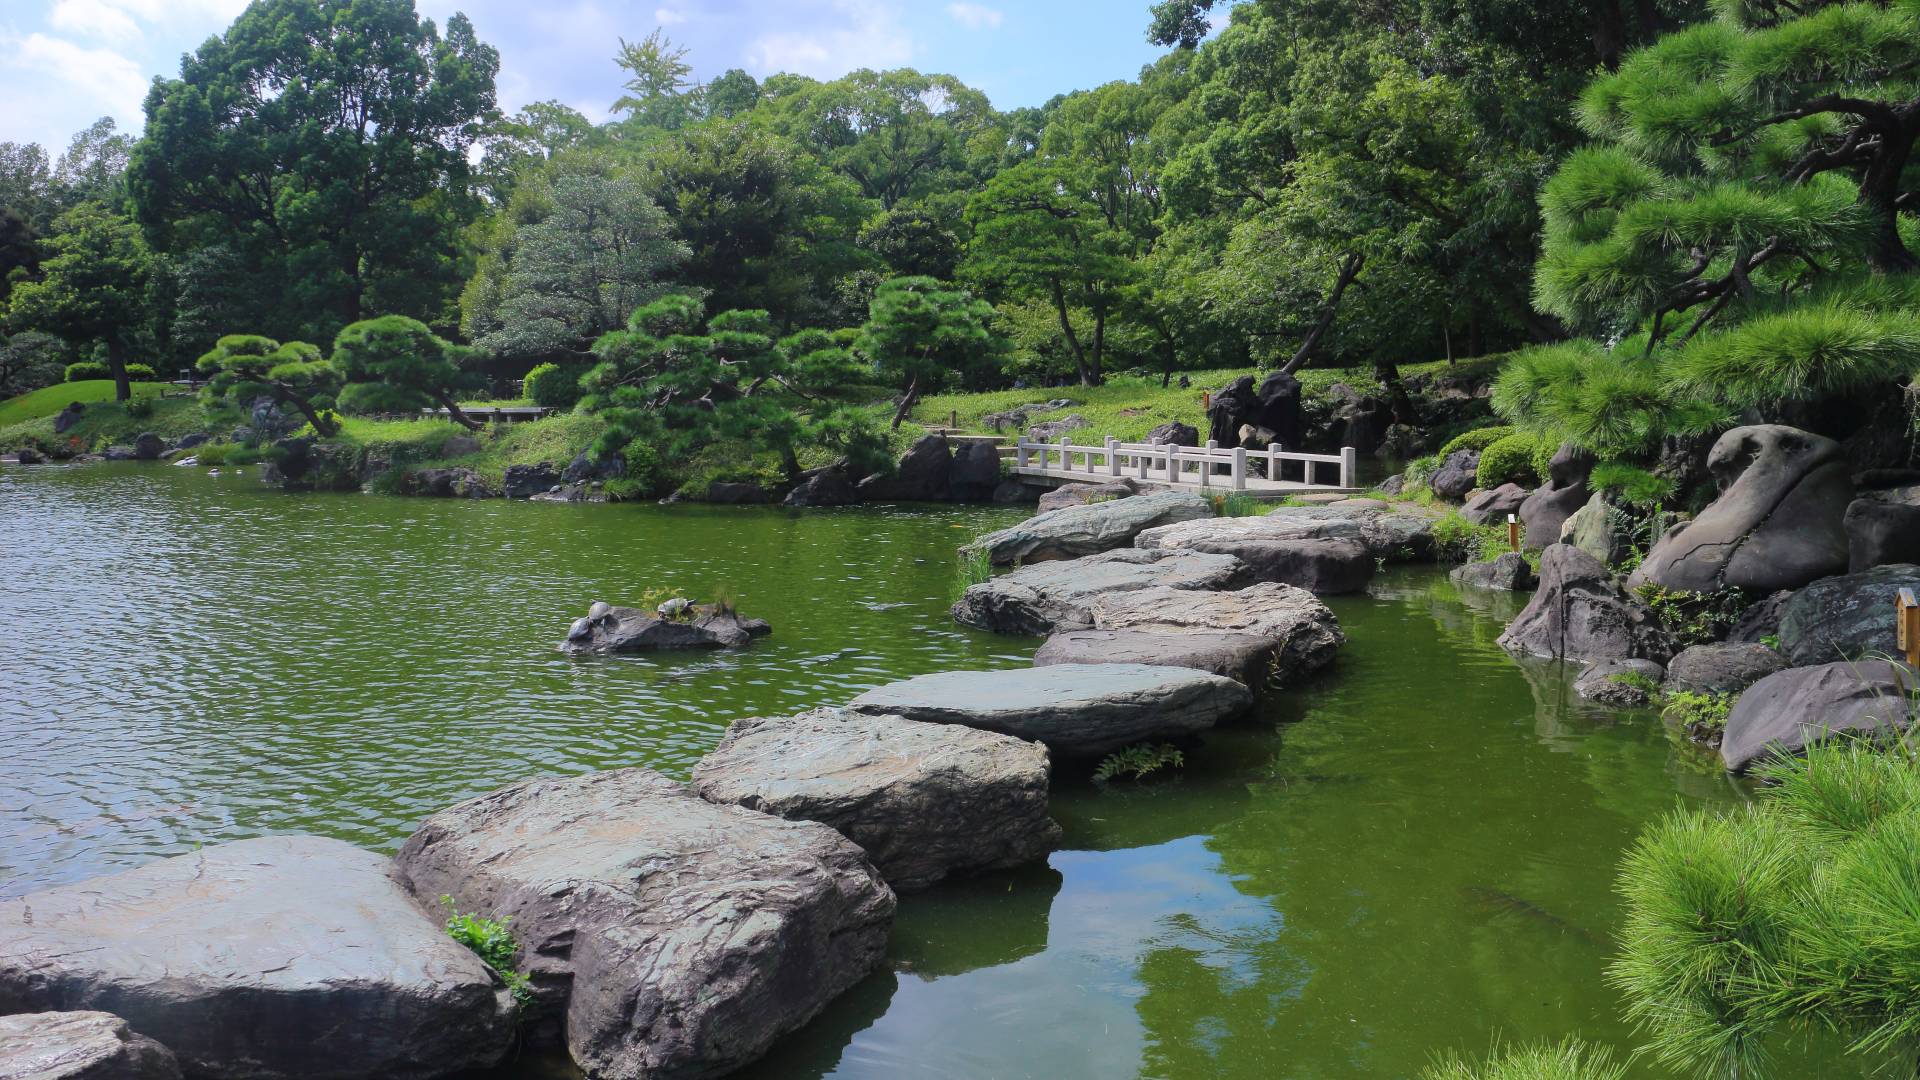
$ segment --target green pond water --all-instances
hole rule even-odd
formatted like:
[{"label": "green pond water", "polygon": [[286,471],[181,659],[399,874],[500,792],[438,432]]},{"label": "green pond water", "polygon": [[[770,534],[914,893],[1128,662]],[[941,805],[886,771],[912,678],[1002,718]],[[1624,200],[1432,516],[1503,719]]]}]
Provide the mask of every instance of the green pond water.
[{"label": "green pond water", "polygon": [[[1023,515],[984,508],[870,508],[794,513],[764,508],[540,505],[269,493],[255,478],[152,465],[0,470],[0,897],[109,872],[209,843],[276,832],[309,831],[391,851],[428,812],[528,775],[645,764],[682,778],[733,718],[839,703],[882,682],[940,669],[1025,666],[1038,641],[969,632],[948,619],[957,542]],[[1628,1049],[1635,1044],[1602,977],[1620,911],[1611,887],[1618,858],[1645,822],[1677,805],[1730,804],[1744,795],[1671,741],[1655,717],[1578,704],[1556,665],[1518,665],[1494,644],[1516,599],[1457,593],[1436,568],[1386,572],[1365,595],[1331,600],[1352,642],[1332,671],[1279,697],[1257,720],[1210,734],[1177,773],[1146,784],[1101,786],[1063,769],[1052,802],[1067,836],[1048,864],[904,897],[889,964],[747,1072],[751,1077],[1394,1077],[1414,1074],[1439,1050],[1578,1033]],[[746,651],[636,659],[571,660],[553,647],[592,599],[627,600],[665,584],[699,597],[725,587],[776,631]],[[1799,1075],[1861,1075],[1829,1049],[1787,1048]],[[527,1057],[504,1075],[565,1075],[563,1064]],[[1634,1076],[1669,1075],[1642,1061]]]}]

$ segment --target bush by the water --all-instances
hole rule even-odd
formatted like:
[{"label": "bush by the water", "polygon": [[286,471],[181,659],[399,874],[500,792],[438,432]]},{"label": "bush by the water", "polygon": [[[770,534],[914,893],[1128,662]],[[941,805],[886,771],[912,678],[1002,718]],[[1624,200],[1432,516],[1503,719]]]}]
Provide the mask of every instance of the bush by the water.
[{"label": "bush by the water", "polygon": [[537,365],[523,379],[523,396],[538,406],[554,409],[568,409],[577,404],[583,394],[579,381],[583,369],[548,362]]},{"label": "bush by the water", "polygon": [[1516,433],[1516,429],[1510,426],[1496,425],[1469,430],[1455,436],[1442,446],[1436,456],[1437,460],[1441,462],[1453,454],[1463,450],[1484,451],[1494,444]]},{"label": "bush by the water", "polygon": [[1495,488],[1510,482],[1528,486],[1535,486],[1543,479],[1544,471],[1536,463],[1539,456],[1542,440],[1530,434],[1516,432],[1505,436],[1487,445],[1482,452],[1476,477],[1476,485],[1483,489]]},{"label": "bush by the water", "polygon": [[[70,383],[94,380],[107,380],[113,377],[110,365],[103,361],[81,361],[65,365],[63,381]],[[142,363],[129,363],[125,365],[128,381],[151,382],[157,377],[155,369],[150,365]]]}]

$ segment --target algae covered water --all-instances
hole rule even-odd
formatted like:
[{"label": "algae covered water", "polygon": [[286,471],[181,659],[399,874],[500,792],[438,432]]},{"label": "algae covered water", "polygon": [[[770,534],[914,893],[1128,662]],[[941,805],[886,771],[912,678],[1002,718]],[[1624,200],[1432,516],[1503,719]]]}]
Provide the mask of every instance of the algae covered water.
[{"label": "algae covered water", "polygon": [[[528,775],[646,764],[682,778],[732,719],[839,703],[876,684],[940,669],[1025,666],[1039,641],[972,632],[948,620],[957,542],[1023,516],[1018,510],[928,507],[791,512],[770,508],[579,506],[276,494],[243,477],[161,467],[101,466],[0,471],[0,622],[9,632],[0,678],[0,896],[85,878],[210,843],[276,832],[313,832],[391,851],[426,813]],[[1655,718],[1578,704],[1557,665],[1518,665],[1494,645],[1515,598],[1460,595],[1431,567],[1384,573],[1366,595],[1331,600],[1352,642],[1331,672],[1280,697],[1258,720],[1211,734],[1176,773],[1142,784],[1094,785],[1076,772],[1057,781],[1053,807],[1067,837],[1048,865],[911,894],[902,901],[889,965],[747,1072],[754,1077],[1389,1077],[1415,1074],[1438,1050],[1579,1033],[1629,1050],[1634,1042],[1602,977],[1620,910],[1610,887],[1619,856],[1645,822],[1676,805],[1731,802],[1742,793],[1671,742]],[[665,587],[699,597],[723,589],[776,632],[741,652],[630,659],[569,659],[553,646],[592,600],[630,601]],[[1811,1073],[1858,1076],[1809,1050]],[[552,1071],[528,1059],[515,1073]]]}]

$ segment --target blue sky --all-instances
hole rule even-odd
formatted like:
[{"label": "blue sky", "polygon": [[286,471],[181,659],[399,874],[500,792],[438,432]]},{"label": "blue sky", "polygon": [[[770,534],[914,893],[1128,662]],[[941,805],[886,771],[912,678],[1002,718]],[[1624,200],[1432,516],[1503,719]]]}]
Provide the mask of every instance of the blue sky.
[{"label": "blue sky", "polygon": [[[443,21],[453,11],[466,11],[483,39],[501,50],[500,100],[509,109],[533,100],[558,99],[599,120],[618,94],[619,73],[611,61],[619,37],[639,39],[658,26],[689,49],[696,76],[705,79],[736,66],[760,76],[784,70],[830,79],[852,69],[906,66],[949,73],[982,90],[1001,108],[1038,104],[1055,94],[1133,76],[1162,51],[1145,42],[1148,0],[555,0],[415,0],[422,14]],[[227,26],[248,0],[0,0],[0,111],[0,140],[42,142],[57,156],[71,134],[105,114],[129,131],[140,128],[140,101],[155,74],[177,75],[179,56]]]}]

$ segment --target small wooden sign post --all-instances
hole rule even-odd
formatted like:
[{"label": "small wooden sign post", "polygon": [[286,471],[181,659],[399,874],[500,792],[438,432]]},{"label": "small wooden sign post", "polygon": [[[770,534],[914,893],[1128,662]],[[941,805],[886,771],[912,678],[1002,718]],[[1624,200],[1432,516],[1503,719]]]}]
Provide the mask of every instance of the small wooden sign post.
[{"label": "small wooden sign post", "polygon": [[1897,644],[1909,666],[1920,667],[1920,600],[1916,599],[1915,588],[1907,587],[1899,590],[1896,602],[1896,632]]},{"label": "small wooden sign post", "polygon": [[1211,391],[1207,390],[1202,392],[1202,403],[1203,411],[1210,411],[1211,407]]},{"label": "small wooden sign post", "polygon": [[1521,538],[1520,525],[1515,514],[1509,514],[1507,519],[1508,535],[1511,550],[1515,553],[1521,552]]}]

